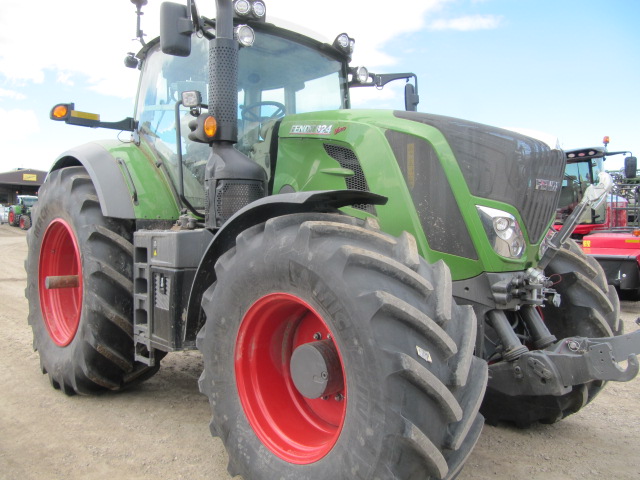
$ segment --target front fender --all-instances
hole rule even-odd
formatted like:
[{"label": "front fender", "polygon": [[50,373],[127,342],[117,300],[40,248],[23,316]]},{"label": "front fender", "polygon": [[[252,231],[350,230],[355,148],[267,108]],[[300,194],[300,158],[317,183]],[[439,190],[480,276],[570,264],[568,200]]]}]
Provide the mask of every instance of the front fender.
[{"label": "front fender", "polygon": [[382,196],[368,192],[351,190],[338,190],[334,191],[311,191],[272,195],[253,202],[237,212],[218,231],[208,246],[204,255],[198,267],[190,294],[188,306],[188,313],[187,338],[193,340],[204,323],[201,313],[200,306],[203,292],[216,281],[214,266],[219,257],[235,245],[236,238],[242,231],[275,217],[292,214],[318,212],[337,213],[339,208],[357,204],[365,204],[384,205],[387,201],[387,197]]}]

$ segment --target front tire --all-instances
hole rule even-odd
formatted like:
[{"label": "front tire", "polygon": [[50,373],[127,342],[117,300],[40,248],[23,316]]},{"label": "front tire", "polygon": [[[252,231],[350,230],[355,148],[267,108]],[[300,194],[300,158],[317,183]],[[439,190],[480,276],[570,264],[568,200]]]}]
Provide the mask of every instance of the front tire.
[{"label": "front tire", "polygon": [[31,219],[29,216],[25,215],[24,215],[20,217],[20,228],[24,230],[28,230],[30,228],[31,224]]},{"label": "front tire", "polygon": [[[28,232],[28,257],[26,263],[28,278],[26,296],[29,302],[29,320],[34,336],[34,347],[39,353],[43,373],[48,373],[52,385],[70,395],[76,393],[87,394],[103,390],[119,390],[154,374],[159,367],[150,367],[134,361],[134,352],[132,318],[133,226],[131,221],[103,217],[94,185],[84,167],[69,167],[51,172],[40,191],[39,207],[33,212],[33,227]],[[47,283],[59,277],[67,277],[71,283],[63,288],[47,288]]]},{"label": "front tire", "polygon": [[213,413],[210,431],[222,439],[229,454],[229,473],[249,479],[396,479],[455,478],[481,433],[483,419],[478,413],[487,379],[486,364],[473,356],[477,324],[472,309],[454,304],[451,294],[451,279],[443,261],[431,266],[419,258],[414,239],[406,234],[396,239],[380,232],[373,224],[342,215],[306,214],[279,217],[241,233],[234,248],[221,257],[216,266],[217,283],[204,293],[202,307],[208,319],[196,342],[205,362],[199,389],[209,397]]}]

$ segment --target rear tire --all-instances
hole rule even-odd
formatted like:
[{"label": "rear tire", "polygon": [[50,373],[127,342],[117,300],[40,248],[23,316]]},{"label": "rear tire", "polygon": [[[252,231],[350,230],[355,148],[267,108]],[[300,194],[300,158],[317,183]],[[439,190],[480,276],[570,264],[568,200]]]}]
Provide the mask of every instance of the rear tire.
[{"label": "rear tire", "polygon": [[[553,287],[561,296],[561,304],[559,308],[548,303],[541,311],[545,324],[558,340],[573,336],[580,336],[594,338],[621,335],[623,331],[619,302],[614,288],[606,284],[606,277],[601,267],[594,259],[587,257],[571,239],[562,247],[544,272],[554,283]],[[578,411],[592,401],[602,389],[606,382],[600,381],[592,381],[585,384],[574,386],[571,392],[561,396],[508,396],[493,389],[489,383],[481,411],[490,425],[501,421],[513,422],[518,426],[524,428],[536,422],[547,423],[554,423]]]},{"label": "rear tire", "polygon": [[[210,431],[223,440],[229,455],[229,473],[253,480],[292,479],[398,479],[455,478],[478,438],[484,421],[478,412],[487,380],[486,364],[473,356],[477,324],[472,309],[454,304],[451,294],[451,279],[443,261],[429,266],[418,255],[414,238],[406,234],[396,239],[380,232],[373,224],[342,215],[303,214],[279,217],[245,231],[237,239],[237,245],[219,259],[216,265],[217,282],[203,296],[202,307],[208,318],[196,341],[205,361],[199,389],[209,397],[213,413]],[[320,343],[332,350],[328,380],[332,387],[317,398],[302,395],[290,373],[301,367],[311,384],[323,375],[312,375],[308,364],[292,359],[293,353]]]},{"label": "rear tire", "polygon": [[[29,302],[29,323],[33,329],[34,347],[39,353],[43,373],[48,373],[52,385],[70,395],[76,393],[87,394],[103,390],[118,390],[152,376],[158,369],[134,361],[134,352],[132,318],[133,225],[131,221],[103,217],[94,185],[84,167],[69,167],[51,172],[40,190],[39,206],[33,213],[33,227],[28,232],[28,257],[26,263],[28,278],[26,296]],[[45,287],[46,277],[77,276],[77,287],[50,289]]]},{"label": "rear tire", "polygon": [[8,222],[10,226],[17,226],[17,216],[14,211],[13,207],[10,207],[9,213],[8,216]]}]

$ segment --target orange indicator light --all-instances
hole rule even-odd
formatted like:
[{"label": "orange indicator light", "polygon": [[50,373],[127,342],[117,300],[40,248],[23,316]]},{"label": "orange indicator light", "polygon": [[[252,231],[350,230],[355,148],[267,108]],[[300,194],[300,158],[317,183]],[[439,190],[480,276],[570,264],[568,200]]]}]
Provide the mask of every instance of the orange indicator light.
[{"label": "orange indicator light", "polygon": [[205,119],[204,124],[204,132],[206,136],[210,138],[214,137],[215,134],[217,130],[217,123],[216,119],[212,116],[209,116]]},{"label": "orange indicator light", "polygon": [[68,114],[68,107],[65,105],[59,105],[55,106],[52,112],[53,117],[60,119],[61,119],[65,118]]}]

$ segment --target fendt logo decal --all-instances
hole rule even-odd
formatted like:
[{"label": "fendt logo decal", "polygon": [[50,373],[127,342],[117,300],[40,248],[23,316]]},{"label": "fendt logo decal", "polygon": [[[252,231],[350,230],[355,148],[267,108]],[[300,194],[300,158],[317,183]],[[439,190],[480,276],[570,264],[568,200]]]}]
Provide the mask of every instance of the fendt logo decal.
[{"label": "fendt logo decal", "polygon": [[557,181],[542,179],[536,179],[535,189],[538,190],[555,192],[559,190],[560,185],[561,184]]},{"label": "fendt logo decal", "polygon": [[328,125],[292,125],[290,132],[290,134],[305,135],[331,135],[333,130],[333,125]]}]

